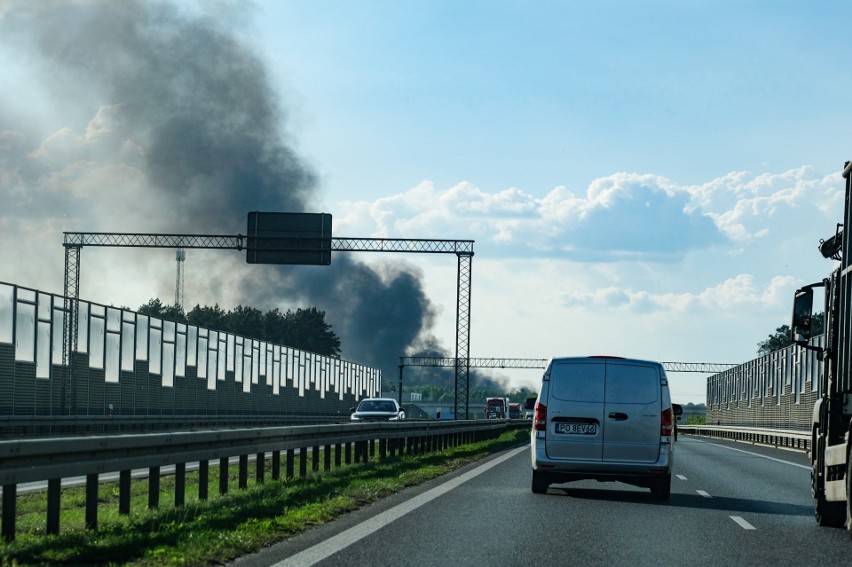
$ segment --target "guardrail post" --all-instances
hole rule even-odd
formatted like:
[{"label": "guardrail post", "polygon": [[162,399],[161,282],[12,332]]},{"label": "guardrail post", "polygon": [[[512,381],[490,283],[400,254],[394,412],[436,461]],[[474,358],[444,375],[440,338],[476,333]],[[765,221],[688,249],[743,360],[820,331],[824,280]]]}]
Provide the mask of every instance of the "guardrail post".
[{"label": "guardrail post", "polygon": [[131,492],[131,470],[122,470],[119,474],[119,514],[124,515],[130,514]]},{"label": "guardrail post", "polygon": [[85,515],[85,525],[86,529],[96,530],[98,522],[97,520],[98,512],[98,474],[90,474],[86,476],[86,486],[85,490],[86,494]]},{"label": "guardrail post", "polygon": [[320,446],[313,446],[312,451],[312,457],[313,455],[312,464],[312,471],[317,472],[320,467]]},{"label": "guardrail post", "polygon": [[247,489],[248,467],[248,455],[243,454],[239,456],[239,468],[238,475],[239,485],[238,483],[240,489]]},{"label": "guardrail post", "polygon": [[175,466],[175,507],[178,508],[184,506],[185,502],[185,479],[186,475],[185,472],[186,468],[185,463],[177,463]]},{"label": "guardrail post", "polygon": [[288,449],[286,452],[286,478],[289,479],[293,478],[294,474],[295,449]]},{"label": "guardrail post", "polygon": [[5,541],[10,542],[14,540],[16,528],[16,485],[12,484],[3,486],[2,501],[2,536]]},{"label": "guardrail post", "polygon": [[199,500],[204,501],[208,499],[209,479],[209,461],[205,460],[201,460],[199,463],[199,487],[198,496]]},{"label": "guardrail post", "polygon": [[272,451],[272,480],[279,480],[280,476],[280,451]]},{"label": "guardrail post", "polygon": [[[53,535],[59,534],[60,525],[61,479],[48,479],[47,494],[47,520],[46,533]],[[5,501],[4,506],[5,509]]]},{"label": "guardrail post", "polygon": [[335,467],[340,469],[342,462],[342,444],[338,443],[334,446],[335,448]]},{"label": "guardrail post", "polygon": [[352,447],[350,442],[346,442],[345,445],[345,464],[350,465],[352,461]]},{"label": "guardrail post", "polygon": [[324,471],[331,471],[331,445],[326,445],[323,447],[324,467]]},{"label": "guardrail post", "polygon": [[155,509],[159,507],[160,477],[160,466],[149,467],[149,474],[148,483],[149,487],[148,500],[148,509]]}]

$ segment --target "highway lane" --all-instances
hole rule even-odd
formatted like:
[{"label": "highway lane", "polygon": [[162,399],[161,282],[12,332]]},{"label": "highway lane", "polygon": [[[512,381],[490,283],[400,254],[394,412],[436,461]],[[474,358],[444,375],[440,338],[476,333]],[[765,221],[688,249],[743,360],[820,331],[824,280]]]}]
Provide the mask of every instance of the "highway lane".
[{"label": "highway lane", "polygon": [[639,565],[678,564],[701,565],[852,565],[852,545],[843,529],[820,528],[814,523],[807,457],[802,453],[681,435],[677,443],[672,498],[666,502],[653,501],[648,490],[617,483],[579,482],[552,486],[546,495],[531,494],[529,448],[515,450],[407,491],[235,563],[241,567],[301,565],[439,566],[454,565]]}]

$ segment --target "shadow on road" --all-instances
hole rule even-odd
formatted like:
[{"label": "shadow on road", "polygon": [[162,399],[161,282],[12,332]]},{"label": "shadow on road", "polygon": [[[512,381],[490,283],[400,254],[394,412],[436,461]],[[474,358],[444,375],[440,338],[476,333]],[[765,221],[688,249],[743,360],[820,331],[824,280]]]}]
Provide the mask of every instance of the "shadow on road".
[{"label": "shadow on road", "polygon": [[709,498],[696,494],[684,494],[672,493],[671,498],[665,501],[654,500],[649,491],[625,485],[625,490],[616,490],[573,487],[569,485],[551,485],[548,496],[562,496],[588,500],[631,502],[638,502],[661,506],[683,508],[712,509],[732,512],[753,513],[811,517],[814,513],[813,505],[804,505],[745,498],[715,497]]}]

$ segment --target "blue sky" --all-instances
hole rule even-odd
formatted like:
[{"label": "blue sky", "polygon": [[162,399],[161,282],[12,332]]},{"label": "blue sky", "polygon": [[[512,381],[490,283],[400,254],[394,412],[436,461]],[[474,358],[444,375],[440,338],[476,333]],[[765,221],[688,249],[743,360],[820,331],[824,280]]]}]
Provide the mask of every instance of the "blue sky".
[{"label": "blue sky", "polygon": [[[754,358],[758,343],[789,319],[793,289],[824,277],[832,266],[816,252],[819,239],[831,236],[842,215],[843,185],[839,172],[852,154],[843,131],[852,77],[847,69],[852,50],[848,32],[849,6],[840,2],[360,2],[267,0],[255,3],[179,3],[180,25],[207,25],[244,47],[274,96],[274,125],[284,142],[316,177],[306,209],[333,213],[335,236],[475,239],[470,354],[474,357],[546,358],[555,355],[612,354],[670,361],[737,363]],[[6,87],[0,87],[0,149],[0,198],[14,204],[0,218],[0,280],[57,292],[62,278],[61,230],[169,231],[170,209],[136,196],[151,182],[147,136],[126,129],[128,103],[93,68],[7,33],[48,28],[37,9],[22,19],[22,2],[0,2],[0,25],[7,31],[0,53]],[[169,300],[174,284],[174,263],[159,257],[143,262],[106,254],[86,254],[81,294],[99,302],[138,306],[156,293]],[[455,260],[448,257],[376,257],[361,259],[386,276],[401,267],[418,274],[435,309],[433,325],[425,333],[452,350],[455,331]],[[216,272],[219,292],[193,280],[193,254],[188,256],[186,292],[190,303],[247,303],[244,267],[222,266],[198,252],[203,273]],[[676,402],[704,401],[704,375],[674,374],[671,381]],[[509,387],[536,385],[536,370],[498,375]],[[117,283],[93,275],[120,266],[124,275]],[[104,2],[84,3],[111,22]],[[160,3],[130,2],[142,12]],[[44,259],[21,266],[20,254]],[[67,21],[69,46],[77,21]]]}]

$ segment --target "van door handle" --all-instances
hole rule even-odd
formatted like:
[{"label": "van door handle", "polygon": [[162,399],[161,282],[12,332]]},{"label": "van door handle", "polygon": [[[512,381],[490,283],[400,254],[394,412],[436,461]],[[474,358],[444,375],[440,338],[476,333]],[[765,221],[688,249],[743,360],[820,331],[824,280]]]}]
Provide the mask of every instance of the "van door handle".
[{"label": "van door handle", "polygon": [[609,418],[618,421],[628,420],[628,415],[624,413],[618,412],[611,412],[608,416]]}]

